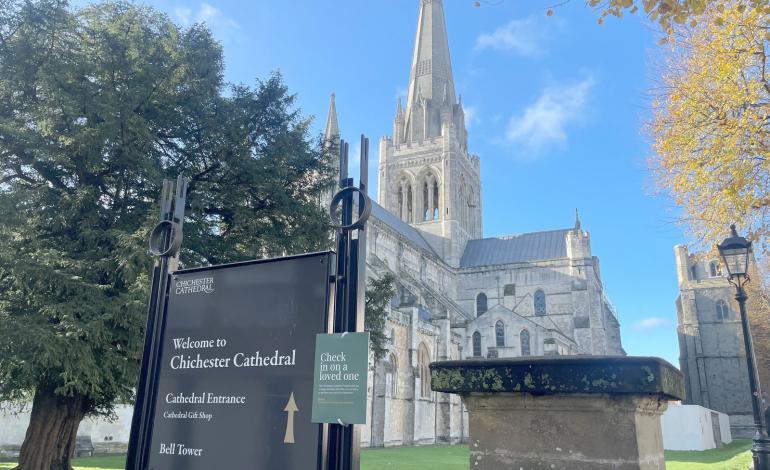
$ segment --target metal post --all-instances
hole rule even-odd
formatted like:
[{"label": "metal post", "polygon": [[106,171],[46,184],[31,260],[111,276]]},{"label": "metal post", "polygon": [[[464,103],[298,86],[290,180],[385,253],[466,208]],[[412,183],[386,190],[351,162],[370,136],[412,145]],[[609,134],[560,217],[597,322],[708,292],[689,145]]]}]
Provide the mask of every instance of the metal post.
[{"label": "metal post", "polygon": [[735,298],[739,305],[749,379],[750,389],[752,396],[752,405],[754,417],[755,431],[754,442],[751,449],[753,457],[753,470],[770,470],[770,436],[768,436],[762,405],[762,394],[756,364],[751,333],[745,306],[747,298],[743,285],[739,282],[736,286],[737,291]]},{"label": "metal post", "polygon": [[[366,234],[365,223],[371,209],[371,203],[366,193],[368,184],[368,139],[361,135],[361,170],[358,189],[353,187],[353,179],[348,177],[348,159],[349,145],[344,140],[340,140],[340,179],[339,184],[341,191],[337,193],[332,201],[331,211],[333,215],[337,204],[342,204],[341,223],[338,227],[337,240],[337,278],[335,304],[334,333],[364,331],[365,290],[366,284]],[[329,424],[328,470],[360,470],[360,425],[351,425]],[[353,220],[354,192],[359,192],[357,221]]]},{"label": "metal post", "polygon": [[161,333],[165,323],[164,308],[170,272],[176,271],[178,264],[178,255],[182,239],[182,228],[187,188],[187,180],[179,175],[175,192],[171,180],[164,180],[160,200],[160,221],[150,235],[150,252],[156,257],[153,271],[143,353],[129,440],[126,470],[142,470],[146,467],[149,456],[151,424],[154,413],[154,398],[157,387],[157,377],[159,370],[159,353]]}]

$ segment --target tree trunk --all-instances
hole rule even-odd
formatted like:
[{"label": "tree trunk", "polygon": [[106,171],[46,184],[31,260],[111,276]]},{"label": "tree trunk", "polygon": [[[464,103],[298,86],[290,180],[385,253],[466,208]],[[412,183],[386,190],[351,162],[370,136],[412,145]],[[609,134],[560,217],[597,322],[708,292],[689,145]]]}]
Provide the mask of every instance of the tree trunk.
[{"label": "tree trunk", "polygon": [[79,425],[85,414],[87,401],[82,396],[64,397],[55,394],[53,387],[41,386],[35,391],[30,421],[20,453],[19,463],[15,470],[72,470],[71,460],[74,455],[77,431]]}]

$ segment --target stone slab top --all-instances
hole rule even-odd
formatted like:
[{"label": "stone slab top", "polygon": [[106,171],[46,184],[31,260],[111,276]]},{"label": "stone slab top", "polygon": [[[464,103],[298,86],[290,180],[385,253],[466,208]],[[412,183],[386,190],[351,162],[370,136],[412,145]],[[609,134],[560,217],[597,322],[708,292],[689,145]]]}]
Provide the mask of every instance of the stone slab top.
[{"label": "stone slab top", "polygon": [[525,393],[535,395],[575,394],[654,395],[673,400],[682,400],[685,396],[683,374],[664,359],[653,357],[602,356],[548,356],[544,357],[524,357],[500,359],[473,359],[435,362],[430,364],[432,391],[460,394],[481,393]]}]

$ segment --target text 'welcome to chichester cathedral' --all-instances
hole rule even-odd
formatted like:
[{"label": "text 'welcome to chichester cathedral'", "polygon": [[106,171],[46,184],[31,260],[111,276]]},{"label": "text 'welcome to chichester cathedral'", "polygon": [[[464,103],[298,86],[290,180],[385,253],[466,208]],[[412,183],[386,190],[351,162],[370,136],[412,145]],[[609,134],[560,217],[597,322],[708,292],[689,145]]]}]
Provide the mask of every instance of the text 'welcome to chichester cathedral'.
[{"label": "text 'welcome to chichester cathedral'", "polygon": [[[430,391],[429,363],[436,360],[539,355],[623,355],[617,315],[604,293],[598,259],[592,255],[589,234],[583,230],[577,217],[573,227],[498,238],[482,238],[480,159],[468,152],[468,140],[462,103],[455,93],[442,0],[421,0],[405,107],[399,99],[392,135],[379,141],[379,204],[373,204],[367,255],[368,276],[378,276],[391,271],[397,278],[397,294],[392,302],[387,329],[389,340],[387,357],[371,366],[368,420],[362,431],[362,445],[379,446],[462,441],[468,434],[467,416],[458,397]],[[340,138],[333,94],[326,129],[327,140]]]},{"label": "text 'welcome to chichester cathedral'", "polygon": [[[576,219],[573,227],[498,238],[482,238],[480,159],[469,153],[464,111],[454,86],[442,0],[421,0],[406,103],[398,103],[392,135],[379,141],[379,204],[373,203],[367,247],[367,276],[378,277],[389,271],[397,278],[397,293],[392,302],[386,329],[388,354],[370,367],[367,424],[361,426],[362,446],[405,445],[463,441],[468,435],[468,419],[458,396],[431,392],[429,364],[436,360],[496,357],[591,354],[596,355],[623,355],[617,315],[604,293],[598,259],[592,255],[589,235]],[[85,420],[78,432],[91,436],[98,452],[125,452],[130,427],[132,406],[121,406],[116,409],[117,421]],[[3,417],[0,427],[6,429],[5,441],[21,444],[27,423],[19,417]],[[333,94],[325,133],[328,141],[340,138]],[[178,293],[208,291],[214,288],[210,279],[177,284]],[[244,357],[242,366],[260,366],[267,360],[280,361],[284,356],[271,352],[267,357]],[[174,364],[180,367],[190,366],[183,357]]]}]

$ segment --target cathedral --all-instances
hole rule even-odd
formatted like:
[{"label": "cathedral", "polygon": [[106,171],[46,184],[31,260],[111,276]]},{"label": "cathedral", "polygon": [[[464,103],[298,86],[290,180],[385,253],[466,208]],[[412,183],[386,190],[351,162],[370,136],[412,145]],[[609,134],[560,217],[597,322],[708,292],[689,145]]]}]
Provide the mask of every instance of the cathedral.
[{"label": "cathedral", "polygon": [[[592,254],[589,232],[584,231],[577,215],[572,227],[484,239],[479,157],[470,153],[462,101],[455,92],[442,0],[421,0],[405,106],[399,99],[391,135],[380,140],[377,202],[373,203],[367,246],[367,275],[377,277],[391,271],[397,279],[397,292],[392,301],[387,325],[388,351],[384,359],[370,365],[367,423],[361,431],[363,447],[462,442],[468,435],[467,417],[459,397],[430,391],[429,363],[440,360],[555,355],[623,355],[617,314],[604,292],[598,258]],[[340,134],[333,94],[325,134],[328,141],[338,140]]]},{"label": "cathedral", "polygon": [[[484,239],[479,157],[470,153],[463,108],[454,86],[442,0],[421,0],[406,103],[398,103],[391,136],[382,138],[379,147],[378,195],[368,225],[367,276],[378,277],[390,271],[397,279],[397,293],[392,300],[386,328],[388,353],[382,360],[370,364],[367,424],[361,426],[361,444],[368,447],[462,442],[468,437],[468,419],[459,396],[431,391],[429,363],[442,360],[555,355],[623,355],[618,318],[604,291],[598,258],[592,254],[590,235],[582,228],[578,216],[570,227]],[[77,434],[91,437],[97,452],[125,452],[133,407],[126,405],[117,408],[117,421],[85,419]],[[0,451],[18,449],[24,437],[29,414],[0,414]],[[327,141],[337,141],[340,134],[333,94],[325,132]]]}]

